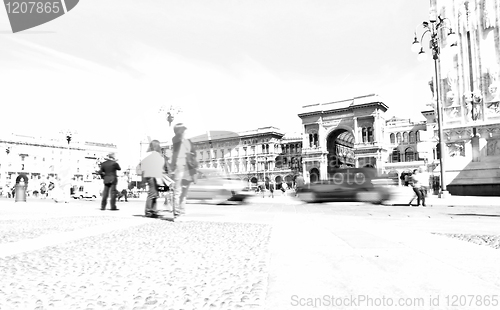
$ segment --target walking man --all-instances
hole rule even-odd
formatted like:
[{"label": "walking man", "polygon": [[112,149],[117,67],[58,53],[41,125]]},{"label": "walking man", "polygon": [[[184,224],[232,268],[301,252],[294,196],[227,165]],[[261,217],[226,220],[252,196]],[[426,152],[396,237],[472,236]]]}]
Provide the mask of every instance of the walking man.
[{"label": "walking man", "polygon": [[110,196],[110,210],[118,210],[116,207],[116,186],[118,182],[117,171],[122,169],[116,161],[114,153],[110,153],[102,164],[99,173],[100,174],[104,184],[104,189],[102,195],[101,210],[105,210],[107,202],[108,196]]},{"label": "walking man", "polygon": [[187,128],[183,123],[179,123],[174,126],[174,131],[175,135],[172,139],[173,145],[173,151],[171,163],[171,168],[174,173],[174,178],[175,184],[173,202],[174,218],[185,214],[185,207],[187,194],[191,183],[196,182],[196,177],[198,165],[193,145],[189,139],[187,139]]},{"label": "walking man", "polygon": [[[413,174],[411,177],[411,183],[413,190],[415,193],[417,200],[417,206],[421,206],[425,207],[426,187],[428,183],[428,175],[424,173],[422,172],[424,172],[422,168],[418,169],[414,169]],[[413,201],[415,197],[410,201],[409,205],[411,206]]]}]

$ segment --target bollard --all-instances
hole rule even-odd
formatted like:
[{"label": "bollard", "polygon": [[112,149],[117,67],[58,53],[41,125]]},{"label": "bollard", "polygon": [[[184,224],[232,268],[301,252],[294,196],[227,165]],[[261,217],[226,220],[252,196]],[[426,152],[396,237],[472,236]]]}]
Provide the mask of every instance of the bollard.
[{"label": "bollard", "polygon": [[24,183],[24,181],[21,181],[15,185],[15,202],[21,201],[22,202],[26,202],[26,186]]}]

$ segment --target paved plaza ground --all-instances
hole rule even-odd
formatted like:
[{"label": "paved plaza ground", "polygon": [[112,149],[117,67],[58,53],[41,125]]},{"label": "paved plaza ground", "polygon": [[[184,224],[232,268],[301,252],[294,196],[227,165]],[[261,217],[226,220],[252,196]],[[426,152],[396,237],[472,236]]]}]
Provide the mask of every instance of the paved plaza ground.
[{"label": "paved plaza ground", "polygon": [[177,223],[142,217],[144,201],[119,202],[120,211],[99,211],[99,201],[73,201],[65,205],[29,197],[27,202],[15,202],[11,199],[0,199],[0,309],[308,309],[500,309],[500,207],[495,205],[497,198],[455,197],[445,200],[429,197],[427,208],[403,206],[381,206],[358,203],[305,204],[288,197],[254,198],[244,205],[224,205],[188,204],[188,216]]}]

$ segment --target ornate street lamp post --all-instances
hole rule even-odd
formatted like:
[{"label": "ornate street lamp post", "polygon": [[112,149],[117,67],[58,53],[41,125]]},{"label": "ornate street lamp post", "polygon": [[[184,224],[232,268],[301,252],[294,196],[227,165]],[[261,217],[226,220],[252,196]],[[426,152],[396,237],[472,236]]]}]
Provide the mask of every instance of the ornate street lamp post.
[{"label": "ornate street lamp post", "polygon": [[165,114],[165,116],[170,128],[175,118],[178,114],[182,113],[182,110],[178,107],[176,107],[172,105],[171,105],[167,108],[163,107],[165,106],[160,107],[159,112],[161,114]]},{"label": "ornate street lamp post", "polygon": [[438,125],[438,133],[440,157],[439,159],[440,167],[441,189],[439,194],[439,198],[447,197],[448,193],[446,188],[444,158],[445,154],[444,150],[443,127],[443,110],[440,98],[440,84],[441,80],[440,75],[440,64],[439,59],[441,38],[443,31],[448,31],[447,36],[447,41],[451,42],[451,47],[456,51],[457,43],[457,36],[450,26],[446,26],[451,22],[447,19],[436,15],[435,8],[431,8],[429,21],[424,21],[419,27],[421,30],[420,42],[417,36],[417,31],[415,31],[415,37],[412,46],[412,52],[418,52],[418,60],[426,60],[426,55],[424,50],[420,43],[424,38],[426,34],[429,34],[429,48],[432,52],[434,63],[434,67],[436,83],[435,91],[436,101],[436,110]]}]

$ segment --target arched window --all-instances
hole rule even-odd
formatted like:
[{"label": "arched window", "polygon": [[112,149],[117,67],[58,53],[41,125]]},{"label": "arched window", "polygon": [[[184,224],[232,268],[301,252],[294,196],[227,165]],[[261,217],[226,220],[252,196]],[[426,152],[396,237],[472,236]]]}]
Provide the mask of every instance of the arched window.
[{"label": "arched window", "polygon": [[391,162],[396,163],[394,162],[399,162],[400,160],[400,154],[399,150],[395,149],[392,154]]},{"label": "arched window", "polygon": [[395,135],[396,134],[392,133],[390,135],[390,142],[391,144],[395,144]]},{"label": "arched window", "polygon": [[405,151],[405,161],[407,162],[414,161],[415,159],[415,154],[412,148],[407,148]]},{"label": "arched window", "polygon": [[411,131],[409,134],[409,140],[410,144],[412,144],[416,143],[415,136],[415,132]]},{"label": "arched window", "polygon": [[420,134],[418,130],[416,132],[416,141],[418,142],[422,141],[420,139]]},{"label": "arched window", "polygon": [[401,144],[402,143],[401,134],[402,133],[397,133],[396,136],[396,142],[397,144]]},{"label": "arched window", "polygon": [[408,139],[408,134],[409,133],[405,132],[403,134],[403,142],[404,144],[408,144],[409,140]]}]

